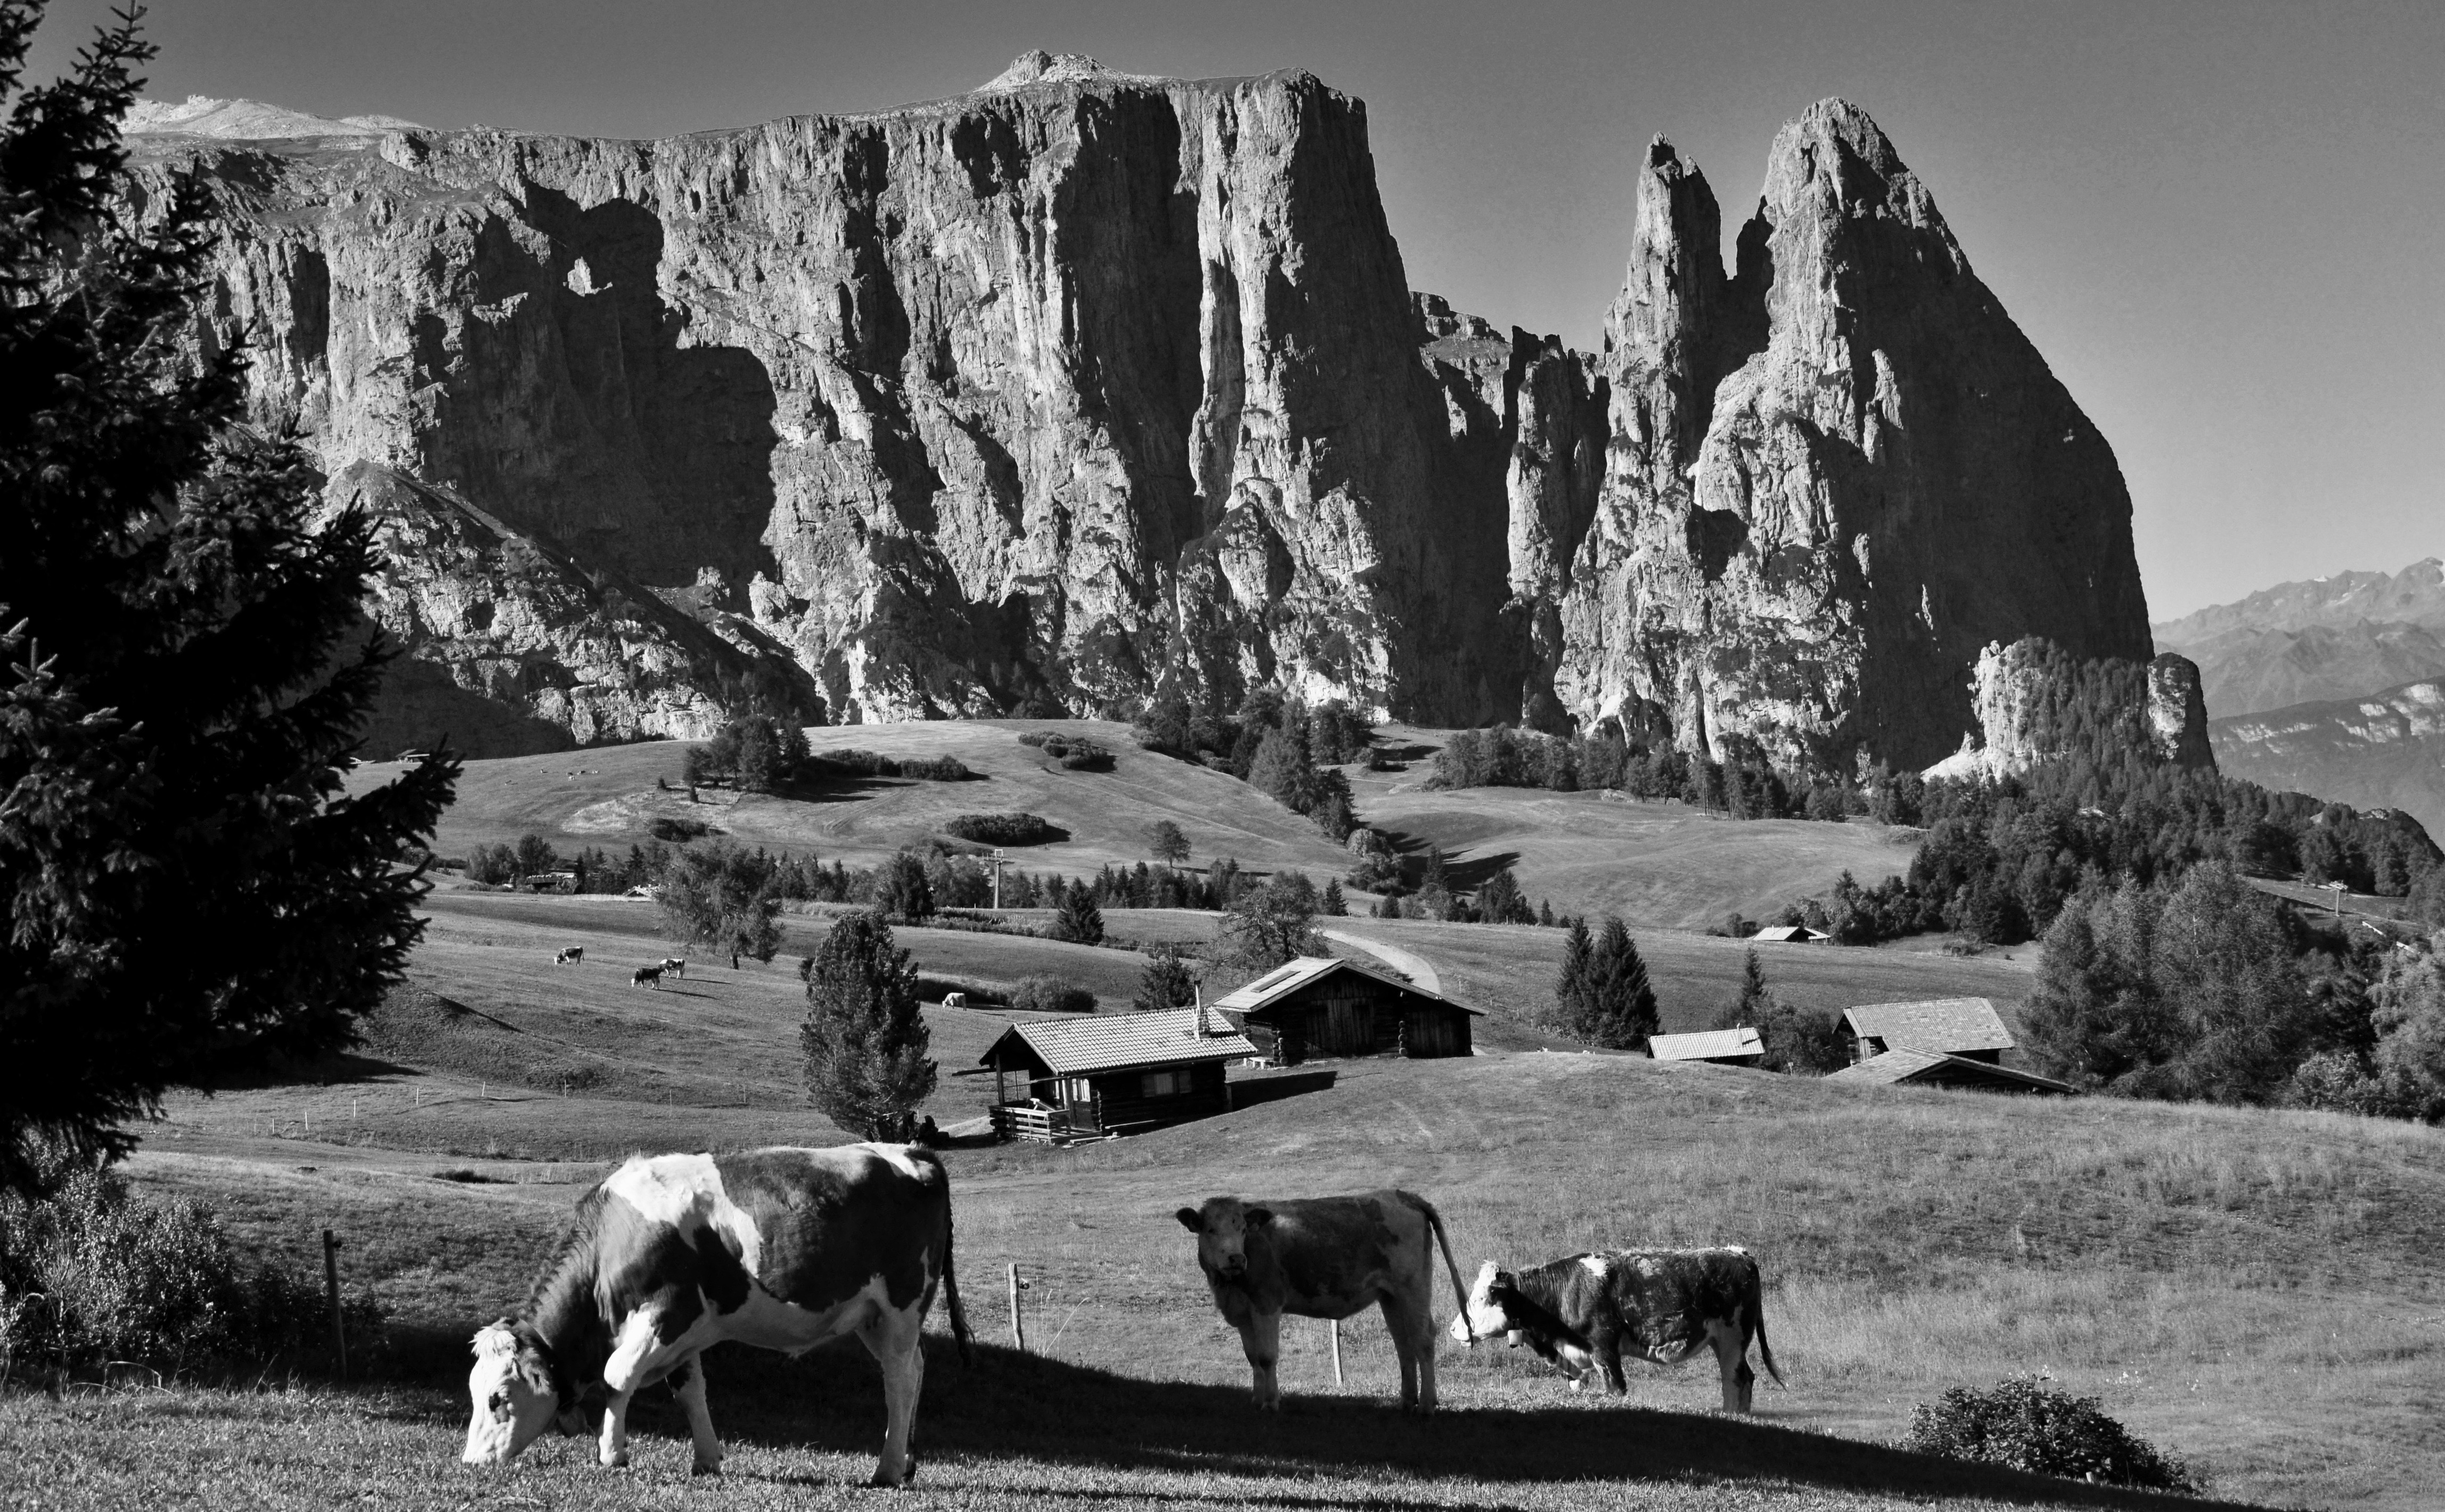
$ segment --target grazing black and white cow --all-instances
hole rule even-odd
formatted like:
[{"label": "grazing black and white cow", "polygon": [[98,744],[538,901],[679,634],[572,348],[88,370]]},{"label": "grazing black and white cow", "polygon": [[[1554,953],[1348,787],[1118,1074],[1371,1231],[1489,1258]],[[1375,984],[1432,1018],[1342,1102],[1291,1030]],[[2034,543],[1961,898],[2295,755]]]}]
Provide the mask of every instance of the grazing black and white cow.
[{"label": "grazing black and white cow", "polygon": [[632,986],[649,986],[658,990],[661,978],[663,973],[663,968],[658,966],[637,968],[632,974]]},{"label": "grazing black and white cow", "polygon": [[1240,1331],[1253,1373],[1253,1397],[1260,1410],[1279,1410],[1277,1375],[1279,1319],[1284,1315],[1340,1319],[1379,1304],[1394,1343],[1402,1373],[1402,1406],[1423,1411],[1434,1409],[1433,1249],[1440,1243],[1456,1299],[1466,1301],[1440,1215],[1427,1200],[1407,1190],[1387,1189],[1357,1195],[1252,1204],[1231,1197],[1209,1198],[1201,1208],[1177,1209],[1176,1220],[1199,1237],[1198,1259],[1222,1317]]},{"label": "grazing black and white cow", "polygon": [[1677,1364],[1710,1344],[1721,1367],[1724,1411],[1749,1412],[1755,1374],[1746,1361],[1748,1342],[1754,1337],[1761,1359],[1779,1385],[1782,1381],[1764,1335],[1758,1263],[1745,1249],[1729,1246],[1696,1250],[1626,1250],[1582,1254],[1514,1273],[1486,1263],[1450,1333],[1465,1342],[1505,1335],[1515,1348],[1523,1342],[1568,1373],[1574,1392],[1597,1374],[1613,1395],[1627,1392],[1620,1360],[1625,1353],[1661,1364]]},{"label": "grazing black and white cow", "polygon": [[555,956],[554,965],[582,964],[583,954],[583,947],[560,948]]},{"label": "grazing black and white cow", "polygon": [[507,1462],[550,1427],[584,1433],[583,1396],[598,1386],[607,1396],[598,1451],[605,1466],[627,1465],[626,1412],[636,1390],[668,1378],[684,1405],[694,1442],[696,1474],[719,1474],[723,1450],[708,1418],[701,1353],[729,1339],[794,1355],[853,1333],[883,1365],[887,1431],[874,1484],[899,1485],[911,1472],[910,1438],[924,1374],[920,1337],[939,1282],[963,1359],[970,1340],[952,1269],[952,1217],[947,1175],[935,1153],[907,1146],[865,1144],[828,1149],[774,1148],[728,1155],[675,1154],[632,1158],[579,1201],[576,1223],[538,1279],[525,1310],[478,1331],[469,1386],[474,1409],[462,1459],[472,1464]]},{"label": "grazing black and white cow", "polygon": [[684,958],[673,958],[665,957],[661,964],[661,970],[664,973],[684,979],[686,962]]}]

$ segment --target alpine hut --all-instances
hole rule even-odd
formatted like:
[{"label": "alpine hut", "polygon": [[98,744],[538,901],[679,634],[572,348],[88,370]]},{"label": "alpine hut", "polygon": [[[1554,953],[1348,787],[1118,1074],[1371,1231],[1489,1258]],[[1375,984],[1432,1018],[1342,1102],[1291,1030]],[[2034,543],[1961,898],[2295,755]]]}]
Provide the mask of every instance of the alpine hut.
[{"label": "alpine hut", "polygon": [[1649,1055],[1654,1060],[1708,1062],[1752,1068],[1760,1063],[1765,1052],[1760,1029],[1752,1025],[1726,1029],[1653,1035],[1648,1041]]},{"label": "alpine hut", "polygon": [[1064,1143],[1133,1133],[1229,1111],[1224,1071],[1229,1062],[1254,1058],[1257,1049],[1218,1012],[1190,1009],[1109,1015],[1071,1021],[1013,1023],[987,1050],[975,1076],[989,1071],[995,1077],[995,1098],[989,1113],[996,1136]]},{"label": "alpine hut", "polygon": [[1471,1022],[1480,1012],[1367,964],[1332,957],[1298,957],[1216,1001],[1213,1005],[1270,1060],[1289,1066],[1314,1058],[1390,1055],[1421,1059],[1473,1055]]},{"label": "alpine hut", "polygon": [[1853,1063],[1859,1063],[1890,1050],[1907,1048],[1994,1063],[2016,1042],[1989,999],[1974,997],[1866,1005],[1850,1008],[1844,1014],[1837,1031]]}]

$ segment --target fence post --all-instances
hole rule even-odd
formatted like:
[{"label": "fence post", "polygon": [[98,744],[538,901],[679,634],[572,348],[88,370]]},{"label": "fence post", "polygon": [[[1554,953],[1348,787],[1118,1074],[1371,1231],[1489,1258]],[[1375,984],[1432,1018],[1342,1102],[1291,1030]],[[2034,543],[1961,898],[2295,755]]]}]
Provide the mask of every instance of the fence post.
[{"label": "fence post", "polygon": [[332,1337],[339,1379],[345,1383],[347,1375],[347,1364],[344,1324],[335,1256],[342,1245],[330,1228],[322,1231],[327,1300]]},{"label": "fence post", "polygon": [[1342,1385],[1344,1380],[1338,1319],[1329,1319],[1330,1347],[1334,1384],[1338,1387]]},{"label": "fence post", "polygon": [[1007,1266],[1007,1294],[1011,1332],[1014,1347],[1020,1352],[1025,1352],[1027,1348],[1024,1327],[1021,1292],[1026,1283],[1021,1280],[1018,1267],[1014,1262]]}]

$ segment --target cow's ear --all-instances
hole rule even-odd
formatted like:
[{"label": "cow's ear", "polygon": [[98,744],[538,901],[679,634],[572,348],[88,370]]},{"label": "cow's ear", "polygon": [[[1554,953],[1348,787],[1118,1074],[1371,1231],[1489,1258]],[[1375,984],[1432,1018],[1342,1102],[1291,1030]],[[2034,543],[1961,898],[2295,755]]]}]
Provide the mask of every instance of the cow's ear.
[{"label": "cow's ear", "polygon": [[1176,1210],[1175,1217],[1182,1226],[1192,1232],[1202,1233],[1204,1226],[1202,1215],[1199,1209],[1185,1207]]},{"label": "cow's ear", "polygon": [[1275,1215],[1268,1209],[1261,1208],[1249,1208],[1244,1210],[1244,1221],[1247,1226],[1252,1228],[1264,1226],[1273,1223]]}]

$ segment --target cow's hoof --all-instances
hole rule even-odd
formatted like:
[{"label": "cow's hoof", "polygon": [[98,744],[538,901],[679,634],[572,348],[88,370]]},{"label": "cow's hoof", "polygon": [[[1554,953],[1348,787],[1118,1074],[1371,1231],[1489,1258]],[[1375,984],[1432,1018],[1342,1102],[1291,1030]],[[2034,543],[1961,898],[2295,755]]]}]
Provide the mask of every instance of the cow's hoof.
[{"label": "cow's hoof", "polygon": [[626,1470],[630,1467],[629,1456],[624,1451],[602,1461],[604,1467],[616,1470]]},{"label": "cow's hoof", "polygon": [[699,1463],[692,1466],[691,1476],[698,1478],[719,1478],[723,1471],[719,1464],[710,1465]]},{"label": "cow's hoof", "polygon": [[879,1467],[868,1484],[872,1488],[900,1488],[905,1483],[905,1476],[897,1477],[888,1474],[883,1469]]}]

